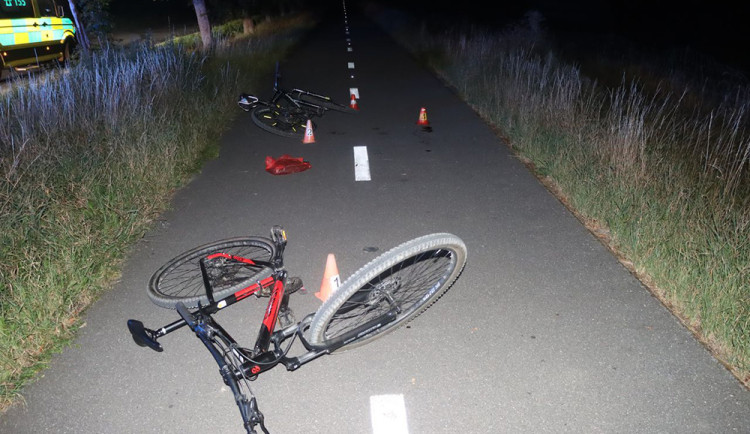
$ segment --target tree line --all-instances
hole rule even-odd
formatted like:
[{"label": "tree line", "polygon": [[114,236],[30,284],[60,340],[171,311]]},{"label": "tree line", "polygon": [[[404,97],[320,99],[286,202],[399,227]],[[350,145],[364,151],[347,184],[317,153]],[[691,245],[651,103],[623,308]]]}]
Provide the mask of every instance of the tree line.
[{"label": "tree line", "polygon": [[[226,17],[241,18],[243,22],[243,29],[246,34],[254,33],[255,23],[254,19],[259,16],[283,15],[302,7],[306,0],[269,0],[265,1],[253,0],[191,0],[204,49],[210,48],[213,44],[212,30],[212,21],[218,17]],[[110,5],[113,0],[67,0],[69,9],[77,28],[77,39],[82,50],[86,51],[90,49],[90,34],[97,38],[105,38],[111,29]],[[154,0],[158,2],[166,2],[170,0]]]}]

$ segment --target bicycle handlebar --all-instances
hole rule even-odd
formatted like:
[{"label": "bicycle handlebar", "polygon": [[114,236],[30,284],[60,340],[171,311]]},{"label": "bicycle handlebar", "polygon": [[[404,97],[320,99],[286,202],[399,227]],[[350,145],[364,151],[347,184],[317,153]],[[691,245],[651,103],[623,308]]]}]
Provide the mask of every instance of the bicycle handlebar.
[{"label": "bicycle handlebar", "polygon": [[195,317],[187,308],[182,302],[178,302],[175,307],[180,316],[183,318],[191,330],[195,331],[196,326],[195,321]]}]

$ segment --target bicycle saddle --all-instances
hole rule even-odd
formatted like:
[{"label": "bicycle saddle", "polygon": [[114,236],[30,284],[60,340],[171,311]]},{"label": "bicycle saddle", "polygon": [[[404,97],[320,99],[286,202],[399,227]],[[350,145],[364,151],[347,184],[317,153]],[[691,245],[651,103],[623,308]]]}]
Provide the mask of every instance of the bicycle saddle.
[{"label": "bicycle saddle", "polygon": [[258,102],[258,98],[255,96],[247,94],[242,94],[239,96],[238,103],[239,107],[246,111],[250,111]]}]

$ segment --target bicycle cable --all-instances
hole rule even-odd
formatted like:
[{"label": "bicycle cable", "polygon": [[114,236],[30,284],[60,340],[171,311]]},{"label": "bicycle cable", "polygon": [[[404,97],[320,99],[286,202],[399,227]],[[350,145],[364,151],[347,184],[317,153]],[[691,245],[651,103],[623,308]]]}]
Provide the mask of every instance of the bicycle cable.
[{"label": "bicycle cable", "polygon": [[255,425],[259,425],[264,434],[270,434],[265,425],[263,413],[258,409],[257,400],[250,384],[250,380],[241,368],[241,362],[240,357],[245,358],[240,351],[233,351],[237,348],[236,344],[227,345],[222,334],[217,341],[215,338],[214,341],[220,348],[225,362],[240,376],[235,376],[234,384],[239,397],[236,394],[235,399],[243,418],[247,432],[253,434],[258,433],[254,430]]},{"label": "bicycle cable", "polygon": [[285,350],[283,350],[279,356],[272,360],[263,362],[264,361],[257,361],[250,357],[245,354],[246,352],[250,352],[250,350],[246,348],[240,346],[236,344],[230,346],[230,349],[235,350],[239,353],[240,357],[245,360],[258,365],[272,365],[278,363],[288,354],[297,336],[295,332]]}]

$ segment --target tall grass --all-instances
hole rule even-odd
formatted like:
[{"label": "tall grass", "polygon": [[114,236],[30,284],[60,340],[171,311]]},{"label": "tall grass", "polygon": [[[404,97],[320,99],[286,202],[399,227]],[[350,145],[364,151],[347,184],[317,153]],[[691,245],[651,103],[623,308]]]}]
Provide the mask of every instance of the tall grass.
[{"label": "tall grass", "polygon": [[273,64],[299,36],[293,29],[300,25],[286,26],[284,32],[259,38],[225,39],[210,53],[196,53],[176,44],[156,48],[143,46],[123,50],[107,48],[81,60],[76,66],[37,79],[9,84],[0,97],[0,253],[0,409],[14,400],[23,384],[48,362],[50,354],[66,343],[78,328],[82,311],[116,280],[129,245],[143,235],[152,220],[167,207],[170,196],[207,159],[217,154],[219,134],[237,113],[235,101],[238,92],[253,89],[259,76],[271,70]]},{"label": "tall grass", "polygon": [[722,359],[745,384],[750,385],[750,125],[748,117],[750,87],[735,84],[731,92],[711,87],[708,79],[689,81],[689,72],[665,71],[664,81],[654,83],[652,75],[640,82],[639,77],[623,72],[620,85],[604,86],[583,74],[580,68],[562,61],[538,33],[519,25],[499,34],[473,28],[434,34],[423,30],[417,34],[393,33],[411,50],[424,59],[482,115],[506,134],[512,147],[557,191],[576,213],[620,255],[624,263],[640,276],[655,294]]}]

